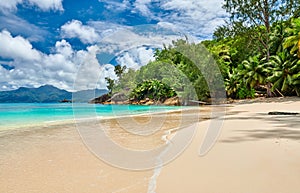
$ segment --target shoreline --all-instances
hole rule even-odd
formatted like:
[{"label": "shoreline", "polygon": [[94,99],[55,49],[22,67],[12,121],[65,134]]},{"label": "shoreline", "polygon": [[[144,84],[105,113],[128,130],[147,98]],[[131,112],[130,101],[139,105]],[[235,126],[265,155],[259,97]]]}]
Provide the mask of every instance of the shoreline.
[{"label": "shoreline", "polygon": [[97,120],[102,121],[114,119],[119,119],[124,118],[135,117],[153,115],[158,115],[168,113],[173,113],[187,111],[194,110],[200,108],[197,106],[181,106],[180,109],[166,109],[162,111],[157,111],[145,113],[127,114],[114,115],[104,116],[86,117],[82,117],[76,118],[76,117],[73,113],[73,118],[64,119],[51,121],[42,121],[35,123],[30,123],[26,124],[20,123],[14,126],[0,126],[0,137],[6,133],[10,134],[15,132],[19,132],[39,129],[41,127],[59,127],[64,126],[75,125],[78,123],[83,123]]},{"label": "shoreline", "polygon": [[[121,114],[117,116],[112,115],[106,116],[101,115],[99,116],[93,117],[98,119],[100,118],[104,120],[105,119],[111,119],[120,117],[136,116],[140,116],[152,114],[156,114],[168,112],[173,112],[192,109],[194,108],[203,107],[201,108],[216,106],[226,106],[242,104],[268,103],[277,103],[291,101],[300,101],[300,97],[294,96],[288,96],[286,97],[273,97],[269,98],[263,97],[259,97],[251,99],[227,99],[227,102],[219,104],[206,104],[202,105],[186,106],[177,106],[177,107],[182,109],[169,109],[162,111],[156,111],[148,113],[126,114]],[[73,114],[72,118],[69,118],[50,121],[41,121],[37,123],[29,123],[25,125],[22,126],[23,123],[19,123],[18,125],[14,126],[0,126],[0,133],[3,131],[10,130],[21,129],[25,127],[29,127],[48,126],[66,124],[70,124],[75,122],[76,117],[73,112]],[[90,120],[94,118],[83,117],[85,118],[82,118],[82,117],[78,119],[81,121]],[[140,106],[153,106],[151,105],[137,105]],[[9,127],[9,129],[5,129],[4,127]],[[96,104],[91,104],[94,105]],[[115,104],[118,105],[120,104]]]},{"label": "shoreline", "polygon": [[[92,153],[86,146],[76,128],[76,123],[64,124],[31,128],[24,130],[17,130],[9,131],[5,134],[2,133],[0,137],[0,161],[0,192],[25,192],[36,189],[40,191],[30,191],[31,192],[70,192],[128,192],[147,192],[148,186],[151,178],[153,174],[153,170],[139,171],[133,171],[116,168],[104,162]],[[129,117],[140,124],[146,123],[150,115],[155,119],[161,119],[162,113],[168,116],[161,132],[157,132],[153,138],[142,137],[140,141],[132,140],[133,136],[129,134],[117,125],[119,121],[126,120],[125,124],[131,125],[135,123],[127,121],[128,116],[116,118],[112,117],[102,120],[103,125],[113,129],[109,134],[112,140],[119,141],[121,145],[126,146],[132,149],[145,149],[158,146],[166,142],[162,140],[161,135],[165,135],[166,130],[182,124],[178,119],[183,111],[187,113],[186,115],[193,117],[195,111],[201,112],[198,107],[166,112],[156,112],[151,114],[135,115]],[[90,125],[89,120],[81,120],[83,124]],[[81,186],[73,189],[74,184],[76,179],[76,185]],[[118,181],[118,184],[112,183],[112,179]],[[46,180],[45,183],[40,181]],[[102,171],[99,175],[98,171]],[[67,185],[68,189],[64,189]],[[43,186],[47,187],[45,190]]]},{"label": "shoreline", "polygon": [[[182,109],[171,112],[155,112],[151,114],[142,114],[130,115],[131,120],[128,120],[128,116],[115,118],[99,119],[108,132],[107,135],[120,146],[131,149],[142,150],[160,146],[168,141],[172,142],[172,135],[176,135],[178,126],[183,126],[183,131],[186,125],[197,122],[198,126],[195,134],[189,146],[174,160],[160,168],[141,171],[134,171],[117,168],[107,164],[92,153],[86,146],[77,130],[75,121],[71,123],[32,128],[16,131],[8,132],[4,135],[0,131],[0,192],[82,192],[125,192],[138,193],[155,191],[159,193],[170,192],[176,193],[187,192],[196,193],[200,191],[207,192],[264,192],[269,193],[294,192],[300,188],[298,181],[300,177],[300,129],[299,115],[294,116],[268,115],[268,111],[285,111],[300,112],[300,99],[287,98],[274,101],[257,101],[249,103],[232,103],[219,106],[227,109],[226,114],[218,141],[205,156],[199,157],[199,148],[211,123],[216,117],[211,117],[212,108],[218,109],[218,105],[214,106],[209,105],[188,109],[182,115]],[[140,125],[146,124],[150,121],[156,122],[161,119],[164,123],[160,131],[151,137],[144,137],[138,138],[127,132],[144,131]],[[90,125],[89,120],[81,120],[83,124]],[[164,120],[162,113],[167,114]],[[200,117],[194,115],[197,111]],[[129,126],[131,130],[125,130]]]}]

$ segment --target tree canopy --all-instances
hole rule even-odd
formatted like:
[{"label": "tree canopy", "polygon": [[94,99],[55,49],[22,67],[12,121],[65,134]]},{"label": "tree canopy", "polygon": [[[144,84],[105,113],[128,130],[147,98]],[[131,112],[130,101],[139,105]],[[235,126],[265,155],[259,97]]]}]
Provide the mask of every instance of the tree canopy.
[{"label": "tree canopy", "polygon": [[193,100],[208,100],[212,97],[219,97],[218,92],[226,91],[227,97],[236,98],[252,98],[256,96],[278,96],[295,95],[300,96],[300,34],[299,1],[291,0],[282,1],[274,0],[225,0],[224,8],[230,15],[230,19],[227,24],[219,27],[214,31],[214,40],[206,40],[196,44],[189,42],[187,38],[174,41],[169,45],[164,45],[162,49],[156,49],[154,56],[154,60],[137,70],[129,69],[116,65],[115,70],[119,80],[115,82],[107,79],[110,92],[126,92],[126,95],[136,98],[151,97],[159,99],[161,95],[168,96],[174,95],[173,91],[181,98],[186,101]]}]

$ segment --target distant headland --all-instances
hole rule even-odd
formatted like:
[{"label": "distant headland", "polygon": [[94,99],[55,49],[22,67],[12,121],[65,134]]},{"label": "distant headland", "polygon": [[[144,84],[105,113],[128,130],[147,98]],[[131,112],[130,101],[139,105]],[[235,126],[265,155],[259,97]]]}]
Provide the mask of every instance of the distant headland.
[{"label": "distant headland", "polygon": [[95,97],[100,96],[108,92],[106,89],[98,89],[84,90],[75,92],[71,92],[55,87],[51,85],[44,85],[37,88],[33,88],[21,87],[15,90],[7,91],[0,91],[0,103],[47,103],[70,102],[79,102],[86,103]]}]

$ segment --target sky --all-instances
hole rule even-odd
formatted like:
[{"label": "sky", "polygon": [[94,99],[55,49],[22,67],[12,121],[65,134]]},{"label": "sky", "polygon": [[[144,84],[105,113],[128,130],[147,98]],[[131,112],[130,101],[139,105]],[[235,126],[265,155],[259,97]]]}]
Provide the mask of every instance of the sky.
[{"label": "sky", "polygon": [[89,0],[85,1],[71,0],[0,0],[0,91],[13,90],[22,87],[38,87],[42,85],[49,84],[69,91],[99,88],[106,88],[105,77],[116,78],[113,66],[119,64],[128,68],[138,69],[153,59],[153,53],[155,49],[162,48],[163,44],[168,44],[173,40],[179,39],[187,35],[191,41],[198,42],[205,39],[211,39],[213,32],[217,26],[224,24],[227,15],[222,8],[223,0],[98,0]]}]

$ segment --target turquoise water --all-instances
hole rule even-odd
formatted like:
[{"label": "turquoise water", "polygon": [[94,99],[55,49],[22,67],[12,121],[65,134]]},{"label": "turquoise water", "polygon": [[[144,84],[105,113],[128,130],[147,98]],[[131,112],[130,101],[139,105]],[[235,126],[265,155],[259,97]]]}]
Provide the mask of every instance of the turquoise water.
[{"label": "turquoise water", "polygon": [[152,106],[130,105],[100,105],[73,103],[75,104],[65,103],[53,103],[49,104],[45,103],[5,103],[0,105],[0,130],[7,129],[17,127],[40,124],[59,121],[66,120],[70,120],[84,118],[92,118],[98,116],[103,117],[112,116],[116,116],[148,113],[157,112],[176,109],[180,109],[180,107],[160,106]]}]

